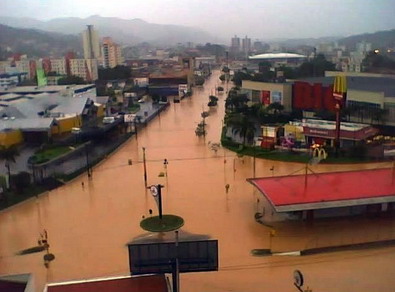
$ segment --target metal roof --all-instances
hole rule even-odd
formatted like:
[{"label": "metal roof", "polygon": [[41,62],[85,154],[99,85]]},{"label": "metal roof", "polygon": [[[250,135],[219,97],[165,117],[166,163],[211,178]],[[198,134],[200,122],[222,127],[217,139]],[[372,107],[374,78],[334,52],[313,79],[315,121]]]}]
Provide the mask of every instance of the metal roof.
[{"label": "metal roof", "polygon": [[306,56],[298,54],[290,53],[265,53],[267,54],[262,54],[251,56],[249,58],[250,60],[265,59],[283,59],[302,58],[307,58]]}]

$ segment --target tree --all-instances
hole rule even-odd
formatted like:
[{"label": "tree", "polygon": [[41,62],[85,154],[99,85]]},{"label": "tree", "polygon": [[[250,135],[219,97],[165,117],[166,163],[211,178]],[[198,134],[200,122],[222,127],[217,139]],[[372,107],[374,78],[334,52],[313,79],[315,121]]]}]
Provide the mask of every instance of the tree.
[{"label": "tree", "polygon": [[276,115],[281,114],[284,109],[284,106],[281,104],[277,102],[276,102],[269,104],[267,108],[267,109],[269,112],[273,112]]},{"label": "tree", "polygon": [[216,106],[218,101],[218,98],[216,96],[210,95],[209,98],[210,99],[208,105],[209,106]]},{"label": "tree", "polygon": [[204,84],[205,80],[203,77],[199,76],[195,76],[195,85],[198,86],[202,86]]},{"label": "tree", "polygon": [[236,90],[232,89],[233,90],[230,90],[227,98],[225,103],[225,107],[235,111],[241,111],[244,109],[243,108],[247,107],[247,103],[249,100],[246,94],[239,94]]},{"label": "tree", "polygon": [[126,66],[119,65],[113,68],[100,68],[98,71],[98,76],[99,80],[110,80],[129,79],[131,76],[131,68]]},{"label": "tree", "polygon": [[239,134],[243,139],[243,144],[246,144],[246,141],[251,141],[253,138],[255,134],[255,129],[256,131],[255,125],[249,118],[249,117],[244,114],[238,113],[232,113],[228,115],[227,116],[225,120],[226,125],[232,127],[232,133],[235,134]]},{"label": "tree", "polygon": [[58,85],[65,85],[82,84],[86,84],[85,80],[78,76],[73,75],[65,77],[59,79],[58,81]]},{"label": "tree", "polygon": [[335,71],[336,69],[336,65],[331,62],[327,61],[324,55],[322,54],[318,54],[313,60],[308,62],[304,62],[297,70],[297,76],[302,77],[312,77],[323,76],[325,75],[325,71]]},{"label": "tree", "polygon": [[5,167],[6,167],[9,180],[9,185],[11,184],[10,179],[11,181],[11,176],[10,163],[14,163],[16,162],[16,158],[19,154],[19,152],[15,145],[8,148],[7,148],[3,146],[0,149],[0,160],[4,160],[5,162]]}]

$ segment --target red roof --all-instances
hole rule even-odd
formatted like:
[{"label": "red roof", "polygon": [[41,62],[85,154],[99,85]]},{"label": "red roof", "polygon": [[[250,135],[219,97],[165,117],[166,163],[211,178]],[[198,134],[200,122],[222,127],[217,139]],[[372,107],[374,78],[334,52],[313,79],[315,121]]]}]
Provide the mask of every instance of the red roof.
[{"label": "red roof", "polygon": [[264,178],[248,179],[248,181],[257,187],[267,198],[278,212],[282,212],[313,209],[329,208],[345,206],[362,205],[374,204],[388,202],[395,202],[395,179],[393,169],[388,168],[386,169],[377,169],[369,170],[312,174],[307,175],[307,185],[305,188],[305,175],[287,176]]},{"label": "red roof", "polygon": [[151,275],[149,276],[142,276],[105,279],[98,279],[92,280],[71,282],[51,284],[48,285],[48,292],[110,292],[108,291],[115,292],[168,292],[166,279],[164,275]]}]

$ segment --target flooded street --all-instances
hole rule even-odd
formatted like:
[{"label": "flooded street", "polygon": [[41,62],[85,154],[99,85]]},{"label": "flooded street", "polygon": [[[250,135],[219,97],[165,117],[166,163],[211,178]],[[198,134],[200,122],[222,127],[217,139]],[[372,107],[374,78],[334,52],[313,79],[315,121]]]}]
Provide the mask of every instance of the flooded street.
[{"label": "flooded street", "polygon": [[[139,225],[142,216],[149,216],[148,210],[152,209],[157,215],[157,209],[153,198],[145,188],[142,163],[144,146],[147,162],[148,185],[161,183],[165,186],[163,190],[163,212],[183,216],[185,223],[183,229],[193,233],[208,234],[219,241],[219,272],[181,274],[181,290],[201,292],[222,291],[297,291],[293,285],[292,272],[299,268],[305,275],[306,284],[315,291],[392,291],[395,284],[394,272],[395,248],[388,248],[332,253],[302,257],[254,257],[250,255],[252,249],[271,247],[275,251],[289,251],[312,247],[395,238],[395,222],[387,218],[337,220],[321,222],[308,226],[303,223],[283,223],[276,226],[276,236],[270,240],[270,229],[256,222],[254,216],[260,207],[257,202],[261,195],[245,180],[253,176],[253,159],[249,157],[238,158],[234,153],[220,148],[216,154],[208,144],[220,142],[220,133],[224,112],[225,93],[220,95],[217,108],[210,110],[210,116],[206,118],[208,134],[205,138],[195,136],[195,128],[201,120],[200,112],[207,109],[208,97],[219,83],[217,70],[202,88],[195,88],[193,96],[171,105],[145,128],[127,142],[116,152],[93,169],[93,180],[88,180],[86,173],[62,187],[4,211],[0,211],[0,274],[34,273],[36,290],[41,292],[46,282],[51,282],[116,275],[124,275],[129,273],[128,253],[126,244],[144,232]],[[260,159],[256,159],[256,177],[286,175],[303,168],[302,164],[278,162]],[[48,232],[49,250],[57,256],[48,269],[44,268],[42,253],[20,256],[14,255],[17,251],[36,245],[39,235],[45,228]],[[316,172],[384,167],[390,167],[389,163],[360,165],[316,165],[312,167]],[[164,159],[168,160],[167,177],[159,177],[159,172],[165,172]],[[229,192],[224,191],[226,183],[230,185]],[[130,158],[133,165],[127,164]]]}]

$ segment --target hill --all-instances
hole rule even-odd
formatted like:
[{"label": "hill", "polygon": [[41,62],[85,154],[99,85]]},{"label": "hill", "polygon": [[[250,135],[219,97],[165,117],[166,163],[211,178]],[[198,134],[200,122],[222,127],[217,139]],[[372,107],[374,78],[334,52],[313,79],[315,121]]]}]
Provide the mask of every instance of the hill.
[{"label": "hill", "polygon": [[67,51],[82,52],[82,42],[80,36],[71,35],[67,35],[42,31],[35,29],[25,29],[15,28],[0,24],[0,59],[4,59],[15,53],[19,53],[26,54],[30,57],[46,57],[44,56],[58,57],[63,56]]},{"label": "hill", "polygon": [[372,44],[372,48],[384,48],[395,47],[395,29],[391,30],[385,31],[380,31],[373,33],[369,33],[357,35],[350,36],[345,38],[343,38],[338,41],[340,45],[345,45],[348,49],[353,50],[355,49],[357,43],[360,42],[365,41]]},{"label": "hill", "polygon": [[20,28],[32,28],[59,33],[80,34],[86,27],[89,24],[93,25],[98,30],[100,37],[110,36],[116,41],[122,44],[131,45],[142,42],[149,42],[155,44],[169,45],[188,42],[204,43],[212,41],[214,38],[208,33],[199,29],[191,27],[176,25],[166,25],[149,23],[140,19],[124,19],[113,17],[103,17],[95,15],[87,18],[78,18],[74,17],[66,18],[58,18],[47,21],[41,21],[31,18],[0,17],[0,23]]}]

